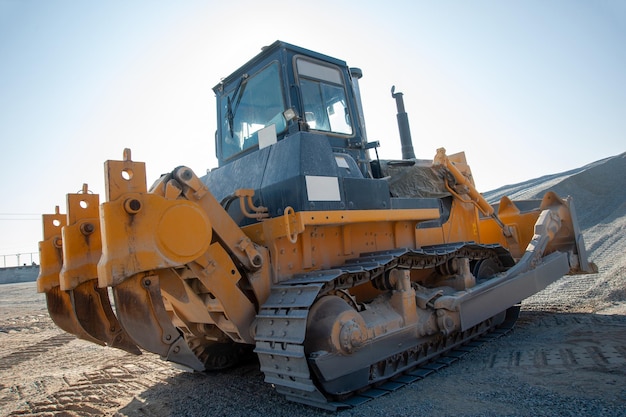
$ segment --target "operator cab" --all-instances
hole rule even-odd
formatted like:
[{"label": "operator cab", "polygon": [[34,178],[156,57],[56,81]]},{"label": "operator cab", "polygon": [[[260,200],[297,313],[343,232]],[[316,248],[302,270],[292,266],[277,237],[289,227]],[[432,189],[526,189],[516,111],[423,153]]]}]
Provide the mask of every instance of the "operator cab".
[{"label": "operator cab", "polygon": [[269,217],[283,216],[287,212],[419,208],[439,206],[439,200],[392,198],[388,181],[373,176],[367,151],[379,143],[367,143],[357,80],[362,75],[357,68],[349,69],[344,61],[279,41],[268,47],[216,86],[217,112],[216,150],[219,166],[201,179],[240,227],[257,221],[242,211],[240,204],[230,204],[238,198],[237,190],[249,190],[253,192],[253,206],[267,208]]},{"label": "operator cab", "polygon": [[349,153],[355,160],[363,162],[362,166],[367,166],[364,142],[354,88],[354,80],[345,62],[280,41],[276,41],[247,63],[214,87],[217,101],[217,117],[216,148],[219,166],[226,165],[251,153],[270,146],[298,132],[308,132],[326,137],[334,150]]}]

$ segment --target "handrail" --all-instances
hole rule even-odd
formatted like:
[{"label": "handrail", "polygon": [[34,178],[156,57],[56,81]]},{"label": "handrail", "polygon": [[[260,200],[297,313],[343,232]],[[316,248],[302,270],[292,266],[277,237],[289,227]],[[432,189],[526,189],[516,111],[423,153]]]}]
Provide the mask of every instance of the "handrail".
[{"label": "handrail", "polygon": [[38,265],[39,259],[39,252],[19,252],[21,253],[10,254],[6,254],[0,255],[2,258],[2,268],[12,267],[27,266],[34,265]]}]

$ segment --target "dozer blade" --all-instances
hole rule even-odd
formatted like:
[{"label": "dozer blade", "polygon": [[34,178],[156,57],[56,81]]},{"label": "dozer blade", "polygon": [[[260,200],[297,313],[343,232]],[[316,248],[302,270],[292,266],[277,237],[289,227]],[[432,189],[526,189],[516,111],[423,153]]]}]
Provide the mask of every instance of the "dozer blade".
[{"label": "dozer blade", "polygon": [[69,291],[73,310],[80,324],[87,333],[100,341],[105,342],[108,346],[117,348],[136,355],[141,355],[140,350],[122,327],[113,312],[106,288],[98,288],[97,278],[82,283],[73,290]]},{"label": "dozer blade", "polygon": [[161,295],[158,275],[140,273],[126,279],[119,284],[113,287],[113,291],[116,309],[120,322],[136,343],[145,350],[158,354],[166,360],[179,364],[197,371],[201,371],[205,369],[203,364],[190,349],[181,333],[172,323],[165,309]]},{"label": "dozer blade", "polygon": [[67,223],[62,229],[63,266],[60,272],[59,281],[61,289],[69,293],[71,311],[67,312],[80,324],[83,331],[102,344],[121,349],[133,354],[141,354],[141,352],[119,323],[113,312],[106,288],[98,288],[97,269],[97,264],[102,252],[100,225],[98,216],[99,206],[99,195],[89,193],[87,184],[83,184],[82,193],[72,194],[67,194]]}]

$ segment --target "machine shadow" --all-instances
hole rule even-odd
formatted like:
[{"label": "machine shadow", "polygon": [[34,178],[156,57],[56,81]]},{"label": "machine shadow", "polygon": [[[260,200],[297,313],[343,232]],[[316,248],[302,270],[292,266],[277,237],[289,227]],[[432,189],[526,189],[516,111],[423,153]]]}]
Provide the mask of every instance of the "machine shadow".
[{"label": "machine shadow", "polygon": [[297,416],[330,415],[324,411],[287,401],[282,395],[277,393],[273,386],[264,382],[264,376],[260,369],[260,364],[255,357],[230,370],[206,372],[183,372],[145,390],[115,414],[119,416],[202,416],[207,415],[250,416]]}]

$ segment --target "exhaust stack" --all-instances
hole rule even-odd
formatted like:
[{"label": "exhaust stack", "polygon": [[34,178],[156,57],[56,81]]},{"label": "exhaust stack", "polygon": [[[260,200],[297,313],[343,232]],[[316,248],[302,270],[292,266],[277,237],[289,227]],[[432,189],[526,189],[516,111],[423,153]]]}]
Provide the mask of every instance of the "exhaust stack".
[{"label": "exhaust stack", "polygon": [[397,110],[397,118],[401,143],[402,159],[416,159],[413,147],[408,118],[407,114],[404,107],[403,97],[403,93],[395,93],[395,86],[392,86],[391,91],[392,97],[396,100]]}]

